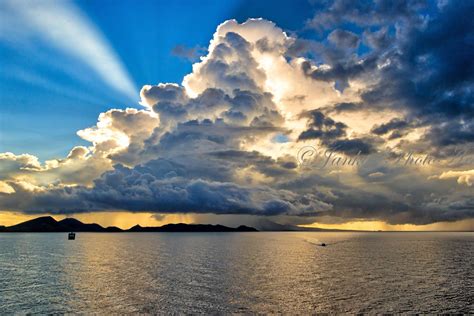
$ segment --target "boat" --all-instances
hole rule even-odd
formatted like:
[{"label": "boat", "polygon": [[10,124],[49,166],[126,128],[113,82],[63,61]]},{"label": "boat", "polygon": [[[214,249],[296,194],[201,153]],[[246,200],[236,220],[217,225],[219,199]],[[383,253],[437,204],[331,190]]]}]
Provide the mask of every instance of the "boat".
[{"label": "boat", "polygon": [[70,232],[68,235],[68,240],[75,240],[75,233],[74,232]]}]

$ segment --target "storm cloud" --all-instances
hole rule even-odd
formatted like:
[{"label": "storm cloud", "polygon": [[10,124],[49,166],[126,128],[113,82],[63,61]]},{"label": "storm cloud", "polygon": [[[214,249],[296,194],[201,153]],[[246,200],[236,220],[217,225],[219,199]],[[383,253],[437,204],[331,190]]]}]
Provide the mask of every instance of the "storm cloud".
[{"label": "storm cloud", "polygon": [[[474,8],[468,1],[435,8],[421,1],[333,1],[316,13],[305,28],[322,36],[321,40],[298,38],[285,32],[272,22],[261,19],[251,19],[242,24],[232,19],[219,25],[205,53],[181,83],[163,83],[144,85],[140,92],[142,109],[112,109],[101,114],[96,125],[79,131],[77,135],[91,145],[72,147],[68,157],[41,162],[31,154],[0,153],[0,209],[35,214],[43,213],[64,214],[84,212],[117,211],[172,213],[226,214],[287,217],[288,221],[311,223],[317,219],[337,218],[341,221],[374,219],[396,224],[410,223],[423,224],[441,221],[454,221],[474,217],[471,162],[456,164],[439,164],[425,168],[404,164],[385,164],[386,156],[403,157],[406,151],[450,157],[452,145],[474,145],[473,53]],[[344,168],[311,169],[298,164],[297,153],[302,146],[310,146],[345,157],[360,155],[370,158],[367,164]],[[179,48],[173,54],[193,58],[195,53],[204,51]]]}]

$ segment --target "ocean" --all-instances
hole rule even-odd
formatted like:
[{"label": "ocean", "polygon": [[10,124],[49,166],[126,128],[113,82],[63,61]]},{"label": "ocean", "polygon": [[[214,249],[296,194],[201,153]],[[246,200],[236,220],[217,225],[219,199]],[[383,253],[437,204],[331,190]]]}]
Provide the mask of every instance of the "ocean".
[{"label": "ocean", "polygon": [[[394,312],[427,313],[474,313],[474,233],[407,233],[297,232],[259,232],[255,233],[77,233],[75,241],[68,241],[66,233],[0,233],[0,314],[21,313],[96,313],[100,314],[123,313],[313,313],[321,312],[368,313]],[[324,242],[326,247],[319,246]]]}]

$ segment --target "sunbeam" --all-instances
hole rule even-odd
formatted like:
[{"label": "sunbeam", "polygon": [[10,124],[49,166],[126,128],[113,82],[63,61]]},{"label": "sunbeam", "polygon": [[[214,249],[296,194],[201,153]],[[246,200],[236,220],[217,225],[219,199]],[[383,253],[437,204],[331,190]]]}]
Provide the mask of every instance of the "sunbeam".
[{"label": "sunbeam", "polygon": [[137,99],[137,89],[117,55],[100,32],[79,9],[73,3],[66,1],[20,1],[5,1],[2,5],[2,16],[8,16],[10,22],[14,21],[15,26],[3,30],[1,39],[6,40],[13,44],[22,45],[26,38],[39,38],[60,51],[79,60],[88,66],[109,86],[133,100]]}]

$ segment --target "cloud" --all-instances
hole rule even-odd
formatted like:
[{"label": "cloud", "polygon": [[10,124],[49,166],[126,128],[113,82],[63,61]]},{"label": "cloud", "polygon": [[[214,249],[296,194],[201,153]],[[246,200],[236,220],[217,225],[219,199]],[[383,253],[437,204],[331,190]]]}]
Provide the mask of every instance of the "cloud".
[{"label": "cloud", "polygon": [[306,22],[308,26],[317,30],[322,31],[348,22],[363,26],[380,25],[389,25],[397,22],[412,23],[419,22],[420,18],[417,13],[418,10],[426,6],[425,1],[389,1],[384,0],[364,1],[337,0],[333,1],[328,1],[329,5],[315,14],[313,18]]},{"label": "cloud", "polygon": [[15,190],[7,183],[3,181],[0,181],[0,193],[7,194],[15,193]]},{"label": "cloud", "polygon": [[[415,117],[420,120],[421,124],[449,135],[456,122],[461,124],[460,128],[455,129],[460,135],[438,141],[435,135],[429,140],[443,146],[464,142],[470,136],[463,129],[467,131],[472,123],[473,111],[472,104],[473,96],[472,89],[466,88],[473,79],[471,70],[472,66],[468,56],[474,50],[467,39],[472,37],[472,3],[465,3],[461,6],[448,5],[440,14],[432,19],[423,27],[407,26],[405,32],[399,34],[398,47],[393,46],[386,54],[388,58],[386,64],[379,73],[380,78],[377,84],[371,89],[363,93],[362,97],[365,103],[375,106],[388,106],[408,112],[410,116]],[[448,26],[456,24],[456,30]]]},{"label": "cloud", "polygon": [[[472,91],[452,75],[445,89],[437,76],[450,73],[444,50],[426,39],[436,26],[431,21],[445,19],[438,16],[421,24],[416,10],[419,6],[402,2],[396,7],[382,1],[367,4],[372,17],[364,13],[362,3],[344,13],[341,1],[336,1],[318,27],[326,28],[332,22],[332,30],[321,41],[305,40],[301,43],[271,22],[260,19],[252,19],[240,24],[232,19],[218,26],[205,55],[201,57],[181,83],[161,83],[143,86],[139,94],[144,109],[112,109],[100,114],[96,125],[78,131],[78,135],[91,145],[73,147],[67,157],[40,162],[34,155],[5,153],[0,155],[0,208],[31,213],[65,213],[111,211],[153,212],[158,214],[175,213],[224,214],[279,217],[286,223],[310,223],[319,217],[347,221],[364,219],[379,220],[394,224],[409,223],[423,224],[441,221],[453,221],[473,217],[470,171],[453,173],[451,166],[439,165],[423,168],[401,164],[386,164],[387,157],[403,157],[405,150],[429,150],[446,157],[454,156],[453,151],[445,148],[457,144],[472,144],[469,102]],[[328,150],[341,158],[357,155],[367,155],[367,164],[344,168],[310,169],[298,165],[295,157],[301,146],[312,146],[323,152]],[[350,32],[338,24],[337,11],[364,30]],[[418,47],[417,39],[433,46],[433,51]],[[447,178],[456,178],[463,185],[452,188]],[[370,50],[359,56],[358,49],[363,42]],[[459,163],[455,168],[471,170],[471,166]],[[440,14],[452,14],[448,4]],[[463,79],[471,82],[470,74],[465,73]],[[445,101],[447,108],[437,106]]]},{"label": "cloud", "polygon": [[[313,80],[330,82],[343,91],[352,85],[358,85],[361,81],[367,83],[360,91],[360,101],[346,104],[357,104],[358,111],[373,112],[394,112],[398,113],[391,120],[376,124],[371,129],[375,135],[387,135],[387,140],[393,143],[398,140],[398,147],[406,149],[415,147],[419,149],[432,147],[435,153],[439,148],[472,143],[473,108],[474,100],[472,85],[474,79],[472,70],[473,64],[469,56],[473,53],[472,41],[474,25],[473,4],[468,1],[456,6],[453,2],[446,3],[440,8],[430,8],[431,12],[427,16],[422,11],[432,5],[423,1],[373,1],[353,2],[341,0],[329,1],[307,25],[321,32],[331,30],[327,41],[340,47],[313,45],[324,65],[317,65],[309,60],[302,63],[302,71]],[[356,44],[356,37],[350,35],[346,29],[349,23],[351,29],[363,28],[362,41],[372,49],[367,52],[359,55],[340,48],[344,38]],[[342,113],[333,105],[329,105],[324,107],[336,114]],[[343,47],[351,47],[347,42]]]},{"label": "cloud", "polygon": [[187,47],[183,45],[177,45],[172,49],[171,53],[172,55],[191,61],[196,61],[202,55],[205,50],[205,48],[200,46],[191,47]]},{"label": "cloud", "polygon": [[388,48],[393,38],[390,36],[388,27],[381,27],[381,28],[377,30],[372,32],[369,30],[365,30],[363,34],[364,38],[364,40],[367,44],[369,46],[374,49],[378,50],[382,50]]},{"label": "cloud", "polygon": [[335,45],[342,48],[353,49],[357,48],[360,42],[359,38],[355,33],[348,31],[346,31],[341,29],[337,29],[333,31],[328,35],[328,40]]},{"label": "cloud", "polygon": [[368,176],[372,178],[376,178],[383,177],[384,175],[384,173],[380,172],[373,172],[375,173],[370,173]]},{"label": "cloud", "polygon": [[474,181],[474,168],[473,170],[457,171],[450,171],[444,172],[437,178],[442,179],[458,178],[457,179],[458,184],[463,184],[469,187],[473,185]]},{"label": "cloud", "polygon": [[466,144],[472,144],[474,141],[474,120],[468,117],[467,118],[447,120],[442,123],[438,125],[434,124],[430,127],[429,131],[424,135],[424,139],[429,142],[435,145],[442,147],[451,145]]},{"label": "cloud", "polygon": [[409,125],[406,121],[398,119],[399,118],[395,118],[386,123],[376,126],[374,126],[371,131],[373,133],[379,135],[383,135],[393,130],[401,130],[407,128]]},{"label": "cloud", "polygon": [[368,138],[354,138],[350,139],[344,138],[347,134],[346,129],[347,131],[348,126],[341,122],[336,122],[329,117],[324,115],[321,111],[313,110],[303,114],[303,116],[310,117],[308,125],[309,128],[301,133],[298,138],[298,141],[313,139],[320,139],[322,144],[327,146],[329,150],[340,152],[350,155],[355,155],[359,154],[366,155],[375,151],[374,144],[375,140]]},{"label": "cloud", "polygon": [[10,152],[0,153],[0,163],[2,167],[0,175],[4,177],[12,171],[17,170],[36,170],[41,169],[41,165],[37,157],[33,156],[34,155],[26,154],[16,155]]},{"label": "cloud", "polygon": [[349,155],[356,155],[358,154],[367,155],[375,151],[374,147],[371,141],[367,139],[360,139],[342,139],[334,141],[335,142],[330,143],[329,148],[332,150],[342,152]]},{"label": "cloud", "polygon": [[339,138],[346,135],[346,131],[347,127],[344,123],[336,122],[329,117],[325,116],[322,112],[317,110],[313,110],[302,115],[310,118],[308,125],[308,129],[304,131],[299,135],[298,140],[317,139],[321,139],[326,143],[332,139]]},{"label": "cloud", "polygon": [[20,209],[29,213],[47,212],[56,213],[75,213],[105,210],[147,211],[165,213],[193,212],[197,213],[274,215],[281,214],[314,214],[322,210],[326,210],[331,207],[310,194],[301,196],[289,191],[272,189],[268,187],[244,187],[230,182],[204,180],[198,178],[194,179],[187,177],[188,173],[185,166],[179,166],[175,162],[163,160],[153,160],[148,163],[131,169],[118,165],[111,171],[105,173],[98,179],[94,181],[94,187],[90,189],[83,187],[66,187],[43,191],[31,190],[14,183],[8,184],[15,189],[15,195],[5,194],[2,199],[3,207],[10,209]]}]

